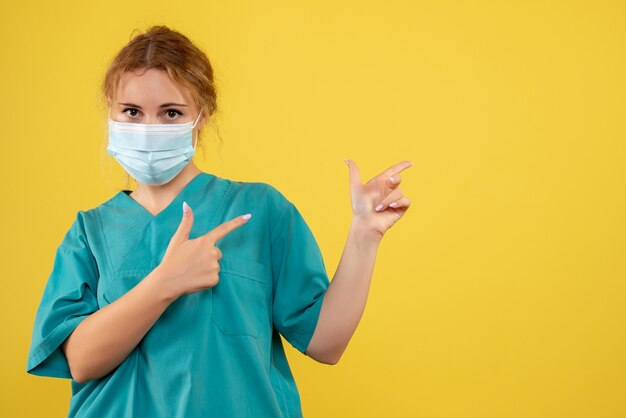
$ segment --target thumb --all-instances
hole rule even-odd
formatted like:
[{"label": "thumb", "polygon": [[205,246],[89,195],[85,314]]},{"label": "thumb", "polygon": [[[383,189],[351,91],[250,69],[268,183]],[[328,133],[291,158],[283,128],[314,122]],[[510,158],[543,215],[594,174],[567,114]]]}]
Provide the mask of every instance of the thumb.
[{"label": "thumb", "polygon": [[358,167],[354,161],[347,159],[345,161],[349,168],[349,177],[350,185],[356,185],[361,184],[361,178],[360,173]]},{"label": "thumb", "polygon": [[171,241],[181,243],[189,239],[189,235],[192,228],[194,219],[193,212],[190,206],[185,202],[183,202],[183,215],[179,226],[172,237]]}]

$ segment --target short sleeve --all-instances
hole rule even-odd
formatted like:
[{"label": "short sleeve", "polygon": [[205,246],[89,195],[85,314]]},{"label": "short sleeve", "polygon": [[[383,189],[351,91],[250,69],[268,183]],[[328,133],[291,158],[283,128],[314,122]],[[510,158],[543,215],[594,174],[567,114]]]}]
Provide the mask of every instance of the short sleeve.
[{"label": "short sleeve", "polygon": [[27,372],[34,375],[64,378],[72,378],[68,362],[61,348],[63,342],[84,319],[99,309],[97,299],[97,284],[98,274],[97,265],[88,245],[84,225],[84,212],[79,211],[75,220],[65,235],[56,252],[52,269],[44,289],[35,317],[31,344],[27,364]]},{"label": "short sleeve", "polygon": [[329,284],[329,280],[321,252],[312,232],[299,211],[292,203],[279,194],[279,207],[276,211],[278,221],[273,225],[271,246],[274,295],[272,308],[274,326],[292,346],[304,354],[311,339],[318,321],[324,296]]}]

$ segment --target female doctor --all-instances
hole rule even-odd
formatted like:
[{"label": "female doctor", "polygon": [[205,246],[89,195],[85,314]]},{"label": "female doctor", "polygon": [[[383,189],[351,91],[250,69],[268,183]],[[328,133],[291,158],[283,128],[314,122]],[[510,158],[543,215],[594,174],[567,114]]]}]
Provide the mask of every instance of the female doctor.
[{"label": "female doctor", "polygon": [[68,417],[302,417],[299,394],[285,355],[280,334],[299,351],[323,364],[338,363],[364,311],[378,247],[385,232],[404,215],[411,201],[399,190],[400,172],[412,165],[410,161],[396,163],[363,185],[355,162],[347,160],[353,217],[343,254],[332,282],[328,278],[319,247],[298,209],[279,191],[267,183],[233,181],[199,170],[192,161],[201,128],[217,109],[213,70],[206,55],[182,34],[165,26],[154,26],[130,40],[112,61],[103,81],[103,95],[109,107],[108,151],[137,183],[135,191],[123,190],[93,209],[79,212],[60,244],[36,315],[27,368],[29,374],[73,379]]}]

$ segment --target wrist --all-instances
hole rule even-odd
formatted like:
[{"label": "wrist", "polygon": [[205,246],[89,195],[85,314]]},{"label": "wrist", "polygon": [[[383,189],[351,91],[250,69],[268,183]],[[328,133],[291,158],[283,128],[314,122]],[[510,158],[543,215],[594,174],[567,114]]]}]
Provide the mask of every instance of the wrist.
[{"label": "wrist", "polygon": [[371,244],[377,246],[381,242],[383,235],[378,231],[370,226],[364,221],[358,218],[353,218],[350,228],[350,233],[355,236],[358,242],[367,244]]},{"label": "wrist", "polygon": [[175,284],[176,280],[173,280],[171,275],[161,263],[150,273],[149,281],[154,284],[155,290],[160,300],[171,303],[177,299],[181,294]]}]

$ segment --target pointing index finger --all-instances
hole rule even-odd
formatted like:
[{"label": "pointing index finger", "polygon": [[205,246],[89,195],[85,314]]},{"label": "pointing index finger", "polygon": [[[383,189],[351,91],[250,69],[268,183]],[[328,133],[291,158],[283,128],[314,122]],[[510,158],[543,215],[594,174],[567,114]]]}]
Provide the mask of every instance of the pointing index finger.
[{"label": "pointing index finger", "polygon": [[382,176],[387,177],[392,176],[412,166],[414,164],[410,161],[406,160],[399,163],[395,164],[381,173]]},{"label": "pointing index finger", "polygon": [[246,214],[232,219],[219,225],[204,235],[210,242],[214,244],[235,229],[246,223],[252,215],[250,214]]}]

